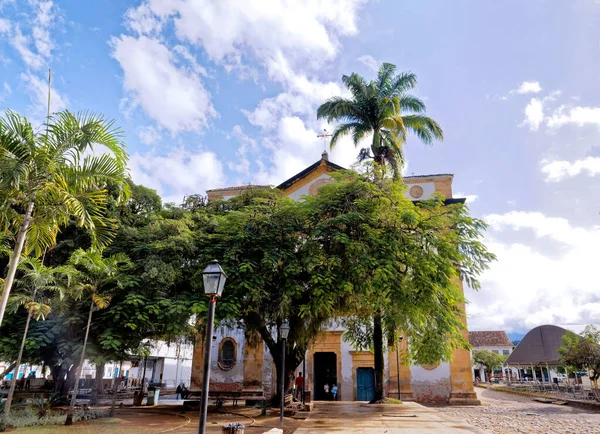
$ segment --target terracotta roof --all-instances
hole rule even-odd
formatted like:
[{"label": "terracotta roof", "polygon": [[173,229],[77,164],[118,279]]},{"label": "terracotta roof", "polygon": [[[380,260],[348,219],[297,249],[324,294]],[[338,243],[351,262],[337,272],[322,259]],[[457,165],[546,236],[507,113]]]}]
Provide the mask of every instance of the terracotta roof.
[{"label": "terracotta roof", "polygon": [[271,189],[272,187],[268,185],[253,185],[249,184],[251,185],[246,185],[229,187],[207,190],[207,194],[209,192],[219,192],[232,191],[243,190],[264,189]]},{"label": "terracotta roof", "polygon": [[497,346],[513,346],[512,342],[508,336],[505,331],[469,331],[469,341],[472,347]]}]

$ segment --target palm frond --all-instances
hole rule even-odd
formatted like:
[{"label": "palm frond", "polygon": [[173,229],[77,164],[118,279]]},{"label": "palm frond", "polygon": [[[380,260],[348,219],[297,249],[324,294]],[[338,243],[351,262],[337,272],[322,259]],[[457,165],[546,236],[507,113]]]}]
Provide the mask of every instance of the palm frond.
[{"label": "palm frond", "polygon": [[404,124],[407,130],[409,130],[415,134],[420,140],[427,144],[431,144],[435,140],[443,140],[444,137],[442,128],[436,121],[429,117],[421,115],[408,115],[403,118]]}]

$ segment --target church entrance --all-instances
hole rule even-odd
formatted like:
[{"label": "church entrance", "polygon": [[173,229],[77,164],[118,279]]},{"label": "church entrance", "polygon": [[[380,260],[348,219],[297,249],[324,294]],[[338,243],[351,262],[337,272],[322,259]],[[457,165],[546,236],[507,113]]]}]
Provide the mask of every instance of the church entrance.
[{"label": "church entrance", "polygon": [[[339,386],[337,379],[337,357],[335,353],[331,352],[318,352],[314,354],[314,400],[332,400],[331,389],[334,383]],[[324,386],[327,385],[327,390]],[[340,399],[338,394],[338,400]]]}]

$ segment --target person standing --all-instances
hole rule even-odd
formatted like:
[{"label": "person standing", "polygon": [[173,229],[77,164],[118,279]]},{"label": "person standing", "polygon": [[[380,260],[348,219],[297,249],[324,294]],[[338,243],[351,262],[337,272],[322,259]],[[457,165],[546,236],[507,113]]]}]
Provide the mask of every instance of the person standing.
[{"label": "person standing", "polygon": [[326,383],[324,386],[324,388],[325,400],[329,400],[330,396],[329,394],[330,392],[329,385]]},{"label": "person standing", "polygon": [[338,386],[335,384],[334,383],[331,389],[333,400],[336,401],[336,398],[338,390]]},{"label": "person standing", "polygon": [[304,379],[303,374],[301,371],[298,376],[297,376],[295,380],[296,394],[296,400],[302,401],[302,399],[304,392]]},{"label": "person standing", "polygon": [[183,383],[182,383],[178,385],[176,389],[176,399],[178,400],[182,398],[182,391],[183,393],[182,387]]}]

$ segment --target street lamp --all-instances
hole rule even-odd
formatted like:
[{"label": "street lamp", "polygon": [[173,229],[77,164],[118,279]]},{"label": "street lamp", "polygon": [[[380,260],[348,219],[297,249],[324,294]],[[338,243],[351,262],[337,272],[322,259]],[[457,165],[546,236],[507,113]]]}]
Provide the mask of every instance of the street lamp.
[{"label": "street lamp", "polygon": [[401,400],[400,376],[399,353],[399,345],[401,341],[402,343],[403,337],[404,336],[399,336],[399,340],[396,346],[397,369],[397,379],[398,395],[398,399]]},{"label": "street lamp", "polygon": [[199,430],[199,434],[205,434],[206,428],[207,411],[210,376],[210,366],[212,347],[214,320],[216,301],[221,296],[227,277],[217,260],[213,260],[203,271],[204,294],[209,297],[209,305],[208,320],[206,330],[205,353],[203,379],[201,402],[201,408]]},{"label": "street lamp", "polygon": [[281,380],[280,420],[280,425],[283,426],[284,406],[284,401],[285,379],[285,351],[286,347],[285,343],[287,338],[289,334],[290,328],[288,321],[286,320],[279,328],[279,334],[282,340],[282,357]]}]

